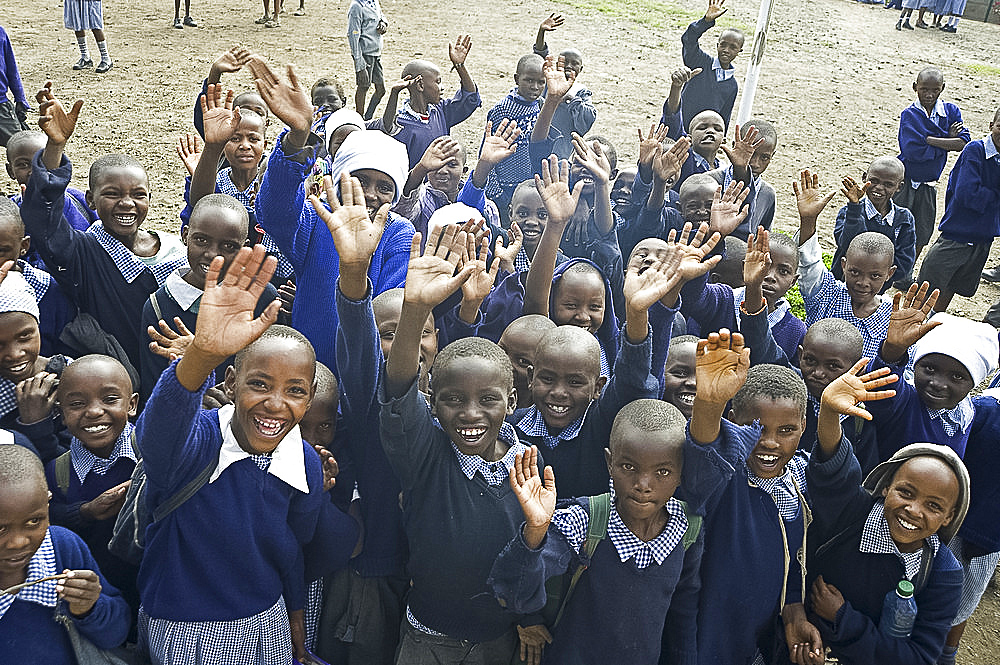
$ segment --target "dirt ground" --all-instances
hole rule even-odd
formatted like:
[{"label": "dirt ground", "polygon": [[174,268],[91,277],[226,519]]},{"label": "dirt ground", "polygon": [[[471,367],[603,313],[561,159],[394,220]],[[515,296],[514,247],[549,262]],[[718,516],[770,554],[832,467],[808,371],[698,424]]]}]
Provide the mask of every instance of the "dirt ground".
[{"label": "dirt ground", "polygon": [[[74,184],[85,190],[86,164],[105,152],[133,153],[148,167],[154,197],[148,224],[175,232],[182,203],[183,168],[174,151],[178,136],[192,130],[191,111],[200,84],[216,54],[239,42],[279,64],[293,63],[306,86],[321,75],[336,75],[353,95],[353,69],[345,36],[346,0],[307,0],[307,17],[291,16],[297,2],[290,0],[281,29],[266,29],[252,23],[262,12],[259,2],[232,5],[194,0],[192,11],[202,27],[173,30],[170,3],[105,0],[106,29],[115,66],[107,75],[70,70],[78,55],[73,34],[62,27],[62,4],[54,0],[4,0],[0,21],[10,34],[26,89],[34,91],[49,77],[61,97],[86,99],[79,126],[67,152],[78,166]],[[959,104],[974,138],[982,137],[1000,101],[1000,27],[963,19],[956,35],[935,31],[894,31],[895,12],[846,0],[816,0],[806,3],[776,0],[755,115],[774,121],[780,133],[780,146],[766,176],[780,193],[776,227],[791,230],[795,217],[790,182],[802,167],[819,171],[824,187],[833,188],[845,174],[859,176],[873,156],[895,153],[899,111],[914,99],[910,86],[918,69],[931,64],[943,69],[947,83],[944,97]],[[580,80],[593,90],[599,114],[595,129],[617,143],[620,165],[635,160],[637,128],[649,129],[669,88],[669,72],[680,60],[679,36],[688,22],[703,12],[702,2],[666,3],[655,0],[574,0],[542,3],[492,0],[456,1],[381,0],[390,24],[382,59],[388,81],[395,78],[405,62],[416,57],[431,59],[447,70],[447,42],[460,33],[471,33],[475,44],[467,64],[481,91],[485,106],[453,133],[471,147],[480,140],[486,110],[512,87],[512,71],[518,57],[529,50],[539,21],[551,11],[561,11],[569,20],[549,41],[555,50],[571,43],[586,56],[586,69]],[[966,633],[960,663],[993,664],[1000,649],[1000,593],[992,586]],[[1000,291],[985,282],[974,299],[956,298],[951,311],[979,319]],[[758,7],[749,0],[729,0],[732,8],[719,23],[753,29]],[[821,219],[821,232],[830,240],[836,208],[845,202],[839,196]],[[253,87],[247,72],[223,80],[238,90]],[[454,90],[459,81],[454,73],[445,71],[442,90]],[[746,56],[735,61],[741,85]],[[13,181],[3,180],[2,191],[13,192]],[[713,31],[702,40],[709,48],[717,33]],[[939,210],[943,210],[944,180],[939,190]]]}]

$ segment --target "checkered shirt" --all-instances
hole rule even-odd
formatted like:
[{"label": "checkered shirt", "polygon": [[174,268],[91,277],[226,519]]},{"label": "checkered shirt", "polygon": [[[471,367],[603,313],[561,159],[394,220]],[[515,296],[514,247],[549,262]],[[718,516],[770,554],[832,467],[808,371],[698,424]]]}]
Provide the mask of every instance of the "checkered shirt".
[{"label": "checkered shirt", "polygon": [[114,449],[107,459],[95,456],[76,436],[72,438],[70,446],[70,455],[73,468],[81,484],[83,484],[87,476],[91,473],[98,475],[104,475],[119,458],[124,457],[136,461],[137,459],[130,442],[131,433],[134,428],[133,423],[127,422],[125,427],[116,440]]},{"label": "checkered shirt", "polygon": [[463,474],[471,481],[476,473],[480,473],[490,486],[499,486],[506,482],[509,474],[509,469],[513,466],[516,454],[524,454],[526,447],[518,441],[516,430],[509,423],[503,422],[498,439],[510,443],[510,447],[502,459],[494,462],[490,462],[478,456],[472,456],[463,454],[453,442],[451,445]]},{"label": "checkered shirt", "polygon": [[522,244],[522,246],[514,258],[514,266],[516,272],[527,272],[530,268],[530,260]]},{"label": "checkered shirt", "polygon": [[[49,580],[23,589],[16,595],[0,595],[0,620],[16,599],[34,603],[46,607],[55,607],[58,599],[56,590],[57,580]],[[25,581],[28,582],[57,574],[54,547],[48,530],[41,544],[29,561],[27,573]]]},{"label": "checkered shirt", "polygon": [[[863,528],[859,551],[863,553],[882,554],[895,554],[904,565],[906,578],[912,581],[919,571],[922,557],[922,548],[912,553],[901,553],[892,538],[882,502],[877,502],[872,508]],[[936,556],[941,541],[935,533],[925,540],[931,546],[933,555]]]},{"label": "checkered shirt", "polygon": [[268,471],[270,464],[272,459],[270,455],[264,455],[249,455],[250,458],[261,471],[266,472]]},{"label": "checkered shirt", "polygon": [[759,478],[748,467],[747,471],[750,482],[769,494],[773,499],[783,520],[788,521],[794,520],[799,515],[800,507],[799,492],[796,491],[795,483],[802,492],[806,486],[806,476],[805,472],[808,462],[808,458],[802,455],[795,455],[787,464],[784,473],[780,476],[768,479]]},{"label": "checkered shirt", "polygon": [[[890,198],[890,209],[888,214],[883,217],[868,197],[864,196],[861,200],[864,206],[866,220],[870,221],[875,220],[879,221],[891,227],[892,228],[897,208],[897,207]],[[895,230],[898,234],[898,229]]]},{"label": "checkered shirt", "polygon": [[[219,171],[217,178],[217,188],[219,192],[233,197],[240,201],[252,216],[255,212],[255,202],[259,181],[255,180],[245,191],[239,190],[231,179],[231,166]],[[278,264],[275,271],[275,276],[281,279],[288,279],[294,272],[291,262],[283,256],[273,238],[257,225],[257,229],[260,234],[260,242],[269,254],[276,257]]]},{"label": "checkered shirt", "polygon": [[[807,394],[807,402],[813,413],[818,418],[821,402],[810,394]],[[848,414],[840,414],[839,419],[841,423],[842,423],[850,417]],[[864,403],[860,402],[859,404],[863,409]]]},{"label": "checkered shirt", "polygon": [[554,449],[563,441],[568,441],[577,438],[590,407],[577,419],[557,434],[551,434],[549,428],[537,406],[532,406],[517,424],[517,428],[523,435],[533,437],[541,437],[544,444],[548,447]]},{"label": "checkered shirt", "polygon": [[963,432],[971,425],[975,411],[971,398],[967,396],[952,409],[927,409],[930,418],[939,420],[942,428],[949,437],[953,437],[956,433]]},{"label": "checkered shirt", "polygon": [[18,408],[16,396],[16,384],[8,379],[0,377],[0,419],[4,416]]},{"label": "checkered shirt", "polygon": [[31,287],[34,292],[36,302],[40,302],[49,288],[52,279],[49,273],[33,266],[22,259],[18,259],[17,265],[26,283]]},{"label": "checkered shirt", "polygon": [[[790,309],[790,305],[786,299],[782,298],[776,302],[774,311],[768,311],[767,318],[769,328],[772,328],[783,319],[785,315]],[[740,287],[733,290],[734,296],[734,307],[737,321],[740,321],[741,310],[746,314],[752,314],[743,309],[743,304],[745,301],[745,295],[746,287]]]},{"label": "checkered shirt", "polygon": [[177,268],[187,264],[186,257],[155,263],[151,265],[145,264],[132,252],[105,230],[101,222],[97,221],[88,229],[86,233],[95,237],[111,258],[126,281],[131,284],[145,270],[149,270],[156,280],[157,285],[162,285],[168,276]]},{"label": "checkered shirt", "polygon": [[[622,563],[634,558],[637,569],[643,569],[655,562],[660,566],[681,540],[688,528],[688,522],[682,506],[676,498],[670,498],[664,507],[669,516],[667,524],[658,536],[649,542],[643,541],[630,531],[621,518],[614,501],[614,490],[612,485],[612,508],[610,512],[607,533]],[[589,516],[585,508],[576,503],[567,508],[556,510],[551,522],[566,538],[569,543],[576,551],[581,552],[586,541],[589,524]]]},{"label": "checkered shirt", "polygon": [[830,272],[826,270],[819,290],[805,300],[807,315],[806,326],[810,327],[822,318],[834,317],[846,320],[852,324],[861,332],[864,342],[863,357],[872,358],[878,357],[881,344],[887,335],[892,308],[891,302],[881,298],[876,311],[865,319],[860,319],[854,315],[850,295],[844,283],[836,280]]},{"label": "checkered shirt", "polygon": [[257,665],[288,665],[292,649],[287,611],[283,598],[279,598],[271,608],[250,617],[227,621],[186,622],[152,618],[141,607],[139,611],[139,643],[147,645],[153,662],[171,663],[171,665],[215,665],[243,663],[253,663]]}]

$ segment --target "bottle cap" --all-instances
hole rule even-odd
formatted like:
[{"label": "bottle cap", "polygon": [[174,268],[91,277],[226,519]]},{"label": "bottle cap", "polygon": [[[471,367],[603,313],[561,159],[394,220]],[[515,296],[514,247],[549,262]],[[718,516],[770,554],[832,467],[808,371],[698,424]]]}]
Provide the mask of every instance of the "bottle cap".
[{"label": "bottle cap", "polygon": [[902,597],[907,598],[912,596],[914,592],[914,587],[911,581],[905,580],[901,580],[898,584],[897,589],[897,593]]}]

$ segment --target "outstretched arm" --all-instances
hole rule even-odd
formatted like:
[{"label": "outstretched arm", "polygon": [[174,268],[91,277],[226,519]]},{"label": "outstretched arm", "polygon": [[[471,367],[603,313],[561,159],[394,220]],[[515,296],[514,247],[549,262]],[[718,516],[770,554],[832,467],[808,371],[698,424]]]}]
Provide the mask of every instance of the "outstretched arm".
[{"label": "outstretched arm", "polygon": [[39,127],[46,134],[47,140],[42,153],[42,162],[47,169],[54,170],[60,166],[65,146],[74,131],[83,103],[82,99],[76,100],[70,110],[66,110],[59,99],[52,93],[53,81],[47,81],[44,86],[36,95],[36,99],[39,104]]},{"label": "outstretched arm", "polygon": [[287,81],[282,80],[270,67],[264,59],[255,55],[248,61],[258,91],[272,113],[289,127],[289,131],[282,140],[282,148],[286,154],[296,153],[306,146],[311,129],[313,108],[308,93],[301,85],[292,66],[287,65]]},{"label": "outstretched arm", "polygon": [[840,415],[856,416],[871,421],[872,415],[858,403],[890,398],[895,395],[895,390],[876,390],[880,388],[895,383],[898,379],[887,366],[865,374],[860,374],[868,364],[869,359],[863,358],[849,370],[829,384],[823,392],[817,423],[817,435],[823,458],[828,459],[834,455],[843,437]]},{"label": "outstretched arm", "polygon": [[449,57],[453,64],[453,67],[460,77],[462,90],[471,93],[476,91],[477,87],[466,67],[465,63],[472,46],[471,35],[459,35],[454,44],[449,44]]},{"label": "outstretched arm", "polygon": [[572,85],[572,82],[566,79],[564,69],[565,60],[563,56],[555,57],[551,55],[545,59],[543,66],[543,72],[546,82],[547,95],[534,125],[530,139],[533,144],[547,139],[550,131],[552,119],[562,100]]},{"label": "outstretched arm", "polygon": [[607,235],[614,227],[614,221],[612,213],[610,197],[611,185],[610,179],[611,173],[611,166],[598,141],[588,144],[576,133],[572,134],[573,144],[578,162],[592,174],[594,181],[594,206],[593,211],[595,224],[601,235]]},{"label": "outstretched arm", "polygon": [[689,429],[692,440],[697,444],[706,445],[716,440],[720,433],[721,421],[726,405],[745,383],[750,363],[750,349],[744,346],[743,335],[723,329],[716,333],[710,333],[707,339],[699,340],[696,353],[697,390]]},{"label": "outstretched arm", "polygon": [[189,205],[192,209],[202,198],[214,192],[217,180],[219,162],[226,144],[235,132],[240,121],[239,110],[233,110],[234,91],[224,91],[222,86],[209,84],[205,95],[200,98],[203,121],[204,148],[192,175],[189,199]]}]

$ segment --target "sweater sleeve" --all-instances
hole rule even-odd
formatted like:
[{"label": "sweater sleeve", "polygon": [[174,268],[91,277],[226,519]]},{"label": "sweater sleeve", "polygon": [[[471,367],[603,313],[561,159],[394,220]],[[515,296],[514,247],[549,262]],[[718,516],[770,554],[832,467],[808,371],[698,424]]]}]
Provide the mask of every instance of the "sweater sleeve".
[{"label": "sweater sleeve", "polygon": [[336,305],[339,323],[336,340],[336,357],[341,379],[341,411],[347,423],[366,422],[373,406],[377,404],[377,389],[381,376],[382,355],[379,336],[371,304],[371,286],[364,300],[353,301],[345,297],[337,284]]},{"label": "sweater sleeve", "polygon": [[909,209],[896,207],[894,223],[898,226],[899,232],[895,239],[894,246],[896,271],[894,277],[899,276],[906,278],[912,273],[915,263],[915,247],[916,241],[915,220]]},{"label": "sweater sleeve", "polygon": [[[412,241],[415,231],[413,225],[407,220],[390,214],[390,219],[380,241],[368,273],[372,284],[373,295],[376,296],[388,290],[404,286],[410,255]],[[320,220],[311,205],[307,204],[311,219],[310,231]],[[325,226],[320,224],[321,232],[327,233],[327,239],[331,238]]]},{"label": "sweater sleeve", "polygon": [[681,312],[686,316],[698,321],[703,331],[712,332],[725,328],[735,330],[737,326],[735,310],[735,299],[733,289],[726,284],[708,283],[708,274],[686,283],[681,292],[683,300]]},{"label": "sweater sleeve", "polygon": [[411,489],[427,476],[430,465],[437,463],[433,451],[437,445],[448,445],[437,440],[446,435],[435,427],[430,408],[418,390],[416,377],[404,396],[388,399],[385,390],[385,375],[384,367],[379,380],[380,425],[381,441],[387,457],[404,490]]},{"label": "sweater sleeve", "polygon": [[362,5],[358,2],[351,2],[348,9],[347,16],[348,23],[347,28],[347,37],[352,58],[353,58],[355,71],[358,72],[366,68],[366,63],[360,41],[361,41],[363,12]]},{"label": "sweater sleeve", "polygon": [[581,136],[585,136],[589,132],[596,120],[597,115],[597,111],[591,102],[592,92],[582,88],[577,94],[571,97],[568,101],[564,102],[568,108],[570,117],[572,121],[572,130]]},{"label": "sweater sleeve", "polygon": [[547,579],[568,572],[572,564],[579,561],[579,557],[565,537],[553,523],[549,525],[545,539],[538,549],[529,549],[523,538],[523,524],[515,536],[499,554],[494,564],[487,582],[496,597],[508,610],[520,614],[529,614],[541,611],[545,607],[547,600],[545,585]]},{"label": "sweater sleeve", "polygon": [[850,242],[858,235],[867,231],[864,204],[860,202],[856,203],[850,202],[839,210],[835,224],[834,235],[837,246],[845,251]]},{"label": "sweater sleeve", "polygon": [[775,341],[767,317],[767,309],[766,304],[758,313],[749,314],[741,305],[740,312],[740,330],[743,335],[745,343],[751,350],[751,365],[770,364],[780,365],[791,368],[792,366],[786,354]]},{"label": "sweater sleeve", "polygon": [[[901,114],[898,135],[901,156],[905,161],[922,162],[932,161],[940,155],[942,149],[929,145],[926,140],[928,135],[925,128],[932,123],[925,123],[917,114],[917,110],[911,106],[904,110]],[[942,136],[938,132],[932,136]]]},{"label": "sweater sleeve", "polygon": [[19,102],[27,107],[28,103],[25,94],[10,40],[4,32],[2,43],[3,52],[0,56],[4,63],[7,86],[10,91],[15,102]]},{"label": "sweater sleeve", "polygon": [[735,467],[718,451],[725,446],[725,440],[732,434],[723,419],[719,437],[715,441],[704,445],[694,442],[687,427],[684,448],[684,467],[681,476],[681,489],[683,497],[693,512],[704,515],[712,509],[719,496],[736,475]]},{"label": "sweater sleeve", "polygon": [[986,181],[986,168],[985,149],[982,141],[976,141],[968,144],[962,152],[952,170],[950,178],[957,178],[953,196],[962,206],[973,210],[981,214],[1000,206],[1000,183]]},{"label": "sweater sleeve", "polygon": [[656,301],[649,310],[649,319],[652,337],[651,366],[652,373],[657,381],[659,390],[658,395],[662,395],[665,384],[665,368],[674,322],[680,307],[668,308]]},{"label": "sweater sleeve", "polygon": [[872,498],[862,486],[861,470],[850,443],[846,438],[842,437],[837,449],[830,458],[824,460],[819,446],[814,449],[806,469],[806,474],[810,503],[814,516],[819,545],[850,524],[851,516],[866,512],[864,506],[870,506]]},{"label": "sweater sleeve", "polygon": [[630,343],[623,329],[620,335],[620,347],[612,369],[612,376],[598,400],[596,405],[599,415],[606,423],[609,432],[616,415],[627,404],[638,399],[657,399],[658,382],[651,373],[652,343],[653,333],[649,332],[644,340],[638,344]]},{"label": "sweater sleeve", "polygon": [[711,67],[712,57],[700,48],[699,41],[703,34],[715,25],[715,22],[702,18],[690,24],[681,37],[682,47],[682,56],[684,64],[691,69]]},{"label": "sweater sleeve", "polygon": [[[697,663],[696,639],[698,606],[701,586],[700,579],[700,567],[704,545],[704,529],[702,529],[696,541],[685,551],[683,565],[679,579],[674,589],[666,619],[663,640],[661,661],[669,665],[693,665]],[[677,547],[682,547],[682,543],[678,543]]]},{"label": "sweater sleeve", "polygon": [[440,102],[440,107],[445,117],[447,126],[450,128],[462,122],[467,119],[483,104],[478,89],[471,92],[466,92],[460,87],[452,98]]},{"label": "sweater sleeve", "polygon": [[819,296],[826,290],[830,289],[829,283],[835,279],[823,263],[821,250],[816,233],[815,234],[799,247],[799,286],[808,312],[810,306],[816,309]]}]

